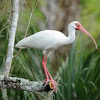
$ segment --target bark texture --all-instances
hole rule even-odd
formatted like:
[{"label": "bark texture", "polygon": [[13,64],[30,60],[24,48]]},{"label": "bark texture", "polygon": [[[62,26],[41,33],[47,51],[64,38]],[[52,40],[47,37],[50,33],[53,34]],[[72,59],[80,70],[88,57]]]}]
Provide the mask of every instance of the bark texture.
[{"label": "bark texture", "polygon": [[42,81],[38,82],[34,82],[21,78],[11,77],[1,76],[0,74],[0,88],[4,89],[9,88],[7,89],[12,89],[25,91],[34,92],[46,92],[51,90],[51,88],[49,84],[48,82],[48,86],[47,84],[45,88],[45,82],[40,82]]},{"label": "bark texture", "polygon": [[13,0],[13,4],[12,13],[13,11],[12,16],[11,29],[10,28],[9,38],[8,47],[6,61],[4,70],[3,75],[8,76],[9,76],[9,74],[10,70],[13,57],[14,45],[15,40],[15,36],[16,32],[18,19],[19,13],[19,0]]}]

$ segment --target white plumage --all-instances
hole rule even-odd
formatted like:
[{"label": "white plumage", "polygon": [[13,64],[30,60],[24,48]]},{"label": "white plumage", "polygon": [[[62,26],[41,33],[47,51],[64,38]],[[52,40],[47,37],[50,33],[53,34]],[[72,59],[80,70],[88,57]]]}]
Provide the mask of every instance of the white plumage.
[{"label": "white plumage", "polygon": [[[47,82],[50,81],[51,81],[54,86],[53,88],[56,93],[57,91],[57,84],[53,79],[50,74],[47,68],[46,69],[46,64],[48,56],[50,53],[52,51],[59,48],[64,45],[66,45],[72,43],[75,39],[75,32],[76,30],[80,30],[82,31],[90,37],[93,41],[97,49],[98,49],[97,45],[94,39],[82,26],[79,22],[75,21],[74,21],[70,23],[68,27],[68,31],[69,31],[68,37],[66,36],[61,32],[53,30],[46,30],[38,32],[34,34],[19,41],[16,45],[16,47],[21,48],[34,48],[38,49],[43,50],[43,57],[42,64],[46,78],[46,82],[45,85],[47,85]],[[47,54],[46,56],[45,58],[45,54]]]},{"label": "white plumage", "polygon": [[52,30],[43,30],[45,31],[41,31],[36,33],[35,34],[25,38],[20,41],[16,44],[16,47],[21,48],[34,48],[44,50],[51,49],[55,49],[59,47],[59,46],[63,44],[64,41],[67,37],[62,33],[58,31]]},{"label": "white plumage", "polygon": [[94,42],[96,46],[97,49],[96,41],[95,43],[95,41],[91,35],[83,28],[79,22],[75,21],[74,21],[70,23],[68,27],[68,31],[69,31],[68,37],[66,36],[61,32],[54,30],[46,30],[38,32],[34,34],[19,41],[16,45],[16,47],[21,48],[34,48],[39,49],[44,51],[44,55],[48,49],[48,53],[49,52],[53,50],[57,49],[64,45],[66,45],[72,43],[75,39],[75,32],[76,30],[80,30],[87,34],[87,35],[91,37]]}]

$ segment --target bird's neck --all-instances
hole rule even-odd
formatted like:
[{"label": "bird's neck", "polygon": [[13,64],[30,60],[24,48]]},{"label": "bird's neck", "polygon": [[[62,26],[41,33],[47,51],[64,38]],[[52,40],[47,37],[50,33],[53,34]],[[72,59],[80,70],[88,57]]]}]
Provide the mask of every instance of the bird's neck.
[{"label": "bird's neck", "polygon": [[75,35],[76,29],[72,28],[73,27],[68,27],[68,31],[69,33],[67,38],[65,44],[72,44],[70,43],[74,42],[76,36]]}]

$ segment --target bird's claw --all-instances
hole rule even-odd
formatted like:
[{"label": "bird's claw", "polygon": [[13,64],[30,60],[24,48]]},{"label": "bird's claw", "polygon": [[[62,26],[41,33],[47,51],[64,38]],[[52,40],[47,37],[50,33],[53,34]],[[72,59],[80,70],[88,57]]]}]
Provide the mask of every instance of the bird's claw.
[{"label": "bird's claw", "polygon": [[53,80],[49,79],[46,79],[42,81],[46,81],[45,86],[45,88],[48,82],[49,82],[49,85],[52,90],[54,90],[55,93],[57,93],[57,83]]}]

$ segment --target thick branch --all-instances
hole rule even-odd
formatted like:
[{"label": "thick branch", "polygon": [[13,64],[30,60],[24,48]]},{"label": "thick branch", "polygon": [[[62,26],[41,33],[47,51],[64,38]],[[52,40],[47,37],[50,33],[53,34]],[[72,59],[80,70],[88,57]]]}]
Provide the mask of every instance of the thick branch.
[{"label": "thick branch", "polygon": [[18,14],[19,10],[19,0],[13,0],[13,7],[12,11],[13,13],[11,27],[9,36],[9,40],[8,47],[7,56],[6,60],[5,67],[3,74],[3,75],[8,76],[9,74],[12,61],[13,57],[14,45],[15,37],[17,26],[18,18],[19,12]]},{"label": "thick branch", "polygon": [[1,76],[0,74],[0,88],[6,89],[4,88],[13,89],[25,91],[36,92],[43,92],[50,91],[52,87],[51,86],[50,84],[52,83],[50,81],[46,87],[45,86],[45,82],[40,82],[42,81],[38,82],[34,82],[21,78],[11,77]]}]

